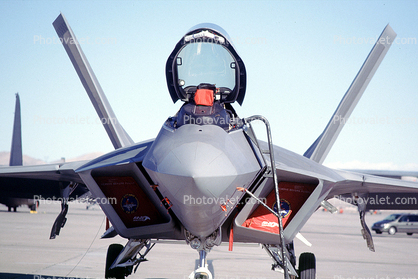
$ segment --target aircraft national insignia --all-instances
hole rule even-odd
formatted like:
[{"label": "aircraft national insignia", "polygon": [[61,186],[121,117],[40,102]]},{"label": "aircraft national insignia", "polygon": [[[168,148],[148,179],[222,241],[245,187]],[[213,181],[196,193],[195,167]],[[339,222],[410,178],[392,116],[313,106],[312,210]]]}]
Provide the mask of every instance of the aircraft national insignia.
[{"label": "aircraft national insignia", "polygon": [[[287,217],[290,213],[291,208],[290,204],[287,200],[283,199],[280,199],[280,209],[281,207],[280,213],[282,217],[283,218]],[[273,209],[276,213],[277,211],[277,203],[275,202],[273,206]]]},{"label": "aircraft national insignia", "polygon": [[121,206],[124,212],[129,213],[133,213],[138,209],[139,205],[138,199],[132,194],[125,194],[121,200]]}]

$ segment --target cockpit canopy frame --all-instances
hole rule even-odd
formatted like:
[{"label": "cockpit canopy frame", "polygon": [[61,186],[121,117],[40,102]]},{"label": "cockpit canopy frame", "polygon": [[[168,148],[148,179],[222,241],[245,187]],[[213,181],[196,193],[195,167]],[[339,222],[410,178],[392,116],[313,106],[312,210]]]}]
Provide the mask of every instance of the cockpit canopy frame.
[{"label": "cockpit canopy frame", "polygon": [[177,71],[178,62],[177,58],[182,50],[189,44],[203,41],[209,38],[208,42],[220,45],[227,50],[234,60],[235,80],[235,86],[226,92],[227,94],[223,95],[221,101],[223,103],[234,103],[236,100],[241,106],[245,97],[246,85],[246,72],[244,63],[236,51],[227,33],[220,27],[214,24],[204,23],[192,27],[182,38],[177,44],[167,60],[166,67],[166,79],[169,92],[174,103],[180,100],[188,102],[190,97],[190,92],[184,89],[182,85],[179,84],[178,69]]}]

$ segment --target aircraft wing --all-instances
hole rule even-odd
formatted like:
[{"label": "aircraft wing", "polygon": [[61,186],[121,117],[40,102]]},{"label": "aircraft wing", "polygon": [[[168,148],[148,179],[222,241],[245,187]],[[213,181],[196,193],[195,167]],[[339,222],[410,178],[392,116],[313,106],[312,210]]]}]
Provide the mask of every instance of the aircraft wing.
[{"label": "aircraft wing", "polygon": [[52,228],[50,238],[52,239],[59,235],[60,229],[64,226],[66,219],[66,214],[68,210],[68,206],[67,202],[76,199],[80,198],[88,192],[87,188],[84,184],[80,177],[74,170],[86,162],[81,162],[28,166],[12,166],[0,168],[0,193],[1,191],[0,201],[10,207],[10,203],[15,202],[15,207],[26,203],[21,200],[28,199],[36,207],[30,210],[36,210],[37,205],[44,202],[60,201],[62,210],[56,219]]},{"label": "aircraft wing", "polygon": [[[277,176],[279,180],[279,189],[283,212],[284,236],[287,241],[292,241],[312,214],[326,201],[332,198],[337,198],[345,202],[355,205],[362,202],[366,206],[361,210],[381,209],[418,209],[418,183],[404,180],[376,176],[362,173],[331,169],[310,159],[278,146],[274,146],[275,167]],[[254,201],[246,204],[234,220],[234,241],[245,242],[251,241],[256,242],[263,238],[263,243],[274,243],[277,239],[277,229],[274,225],[278,218],[266,211]],[[255,196],[265,199],[266,203],[270,208],[274,208],[275,200],[273,179],[267,177],[258,182],[258,188],[252,191]],[[261,150],[266,150],[268,147],[266,142],[258,141]]]},{"label": "aircraft wing", "polygon": [[[50,238],[53,239],[60,233],[60,229],[64,226],[68,210],[68,206],[67,202],[80,198],[89,191],[79,173],[88,170],[89,172],[106,169],[106,173],[110,173],[115,167],[123,165],[128,165],[134,168],[136,164],[140,164],[148,151],[153,141],[152,140],[140,143],[125,148],[121,148],[90,161],[82,161],[57,164],[53,164],[29,166],[18,166],[4,167],[0,168],[0,189],[3,195],[10,198],[17,197],[22,198],[33,199],[37,201],[61,201],[61,211],[56,219],[52,228]],[[140,202],[152,204],[155,207],[157,200],[150,201],[144,196]],[[136,190],[140,192],[149,189],[141,183],[137,185],[143,190]],[[163,224],[164,232],[172,230],[172,221],[167,229]],[[163,216],[161,223],[167,223],[168,217]],[[127,175],[124,171],[121,175]],[[156,210],[150,213],[156,214]],[[140,172],[138,168],[135,172]]]},{"label": "aircraft wing", "polygon": [[79,161],[77,162],[64,163],[54,164],[36,165],[26,166],[9,166],[0,168],[0,177],[16,177],[34,179],[40,179],[60,181],[69,181],[82,182],[78,174],[75,173],[75,169],[82,165],[88,161]]},{"label": "aircraft wing", "polygon": [[84,184],[78,172],[93,166],[97,167],[101,167],[118,164],[137,162],[141,162],[153,140],[136,144],[131,147],[119,149],[99,157],[90,161],[82,161],[63,163],[39,165],[27,166],[14,166],[0,167],[0,186],[3,190],[8,189],[15,192],[22,188],[22,192],[27,192],[28,198],[33,198],[34,195],[45,195],[49,193],[48,197],[52,196],[61,197],[60,190],[69,183],[75,183]]},{"label": "aircraft wing", "polygon": [[[344,171],[335,171],[345,179],[343,179],[335,183],[327,198],[336,198],[349,203],[354,203],[353,197],[360,197],[362,202],[366,205],[366,209],[389,209],[393,210],[400,209],[418,209],[418,182],[408,181],[392,178],[371,175],[369,174],[359,173]],[[401,173],[392,173],[396,175]]]},{"label": "aircraft wing", "polygon": [[403,179],[407,180],[418,181],[418,171],[412,171],[392,170],[376,170],[356,169],[351,169],[346,171],[357,172],[372,175],[390,178]]}]

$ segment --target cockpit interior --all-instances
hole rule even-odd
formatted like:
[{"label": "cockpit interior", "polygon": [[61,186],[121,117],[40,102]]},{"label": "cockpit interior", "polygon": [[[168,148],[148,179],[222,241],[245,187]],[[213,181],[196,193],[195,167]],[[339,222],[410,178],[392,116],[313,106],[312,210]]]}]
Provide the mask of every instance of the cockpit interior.
[{"label": "cockpit interior", "polygon": [[217,125],[228,131],[237,127],[238,117],[232,105],[236,101],[241,105],[245,96],[246,82],[246,73],[244,63],[236,52],[226,32],[218,26],[211,24],[202,24],[192,28],[177,44],[167,61],[166,68],[167,85],[173,101],[182,100],[184,104],[175,116],[168,119],[167,123],[174,129],[186,124],[208,125]]}]

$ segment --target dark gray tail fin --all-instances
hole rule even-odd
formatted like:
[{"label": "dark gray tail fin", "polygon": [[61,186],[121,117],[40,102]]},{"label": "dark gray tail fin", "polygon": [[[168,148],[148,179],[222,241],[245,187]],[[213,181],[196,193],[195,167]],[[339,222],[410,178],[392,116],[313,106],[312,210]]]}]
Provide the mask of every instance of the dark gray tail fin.
[{"label": "dark gray tail fin", "polygon": [[20,166],[23,164],[22,147],[21,126],[21,118],[20,103],[20,99],[18,93],[16,93],[16,98],[15,111],[13,129],[12,141],[10,157],[10,161],[9,165],[12,166]]}]

